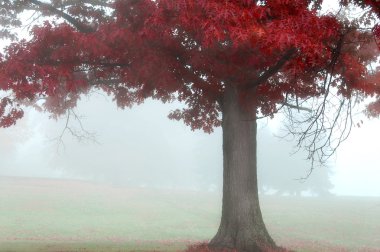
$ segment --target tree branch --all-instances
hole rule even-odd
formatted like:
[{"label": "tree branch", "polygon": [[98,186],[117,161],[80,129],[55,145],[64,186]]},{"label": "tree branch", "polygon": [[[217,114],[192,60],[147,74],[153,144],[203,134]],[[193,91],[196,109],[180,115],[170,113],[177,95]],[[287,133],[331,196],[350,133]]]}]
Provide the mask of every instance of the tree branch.
[{"label": "tree branch", "polygon": [[305,107],[300,106],[298,105],[294,105],[287,102],[283,102],[282,105],[283,105],[290,108],[300,110],[306,111],[311,113],[312,111],[312,109]]},{"label": "tree branch", "polygon": [[249,84],[248,89],[256,88],[259,85],[275,74],[284,66],[286,62],[292,58],[296,51],[296,49],[295,48],[291,48],[282,56],[276,64],[271,67],[255,80],[251,83]]},{"label": "tree branch", "polygon": [[64,12],[58,9],[57,9],[50,4],[41,2],[42,1],[36,0],[29,0],[30,2],[31,3],[40,7],[40,8],[45,9],[56,15],[64,19],[72,25],[79,31],[83,33],[90,33],[95,31],[92,28],[81,23],[77,20],[71,16]]},{"label": "tree branch", "polygon": [[[82,4],[88,4],[100,6],[108,8],[113,8],[114,6],[112,4],[108,3],[110,1],[98,0],[82,0],[81,3]],[[59,6],[64,6],[64,7],[72,5],[76,5],[78,4],[78,0],[67,0]]]}]

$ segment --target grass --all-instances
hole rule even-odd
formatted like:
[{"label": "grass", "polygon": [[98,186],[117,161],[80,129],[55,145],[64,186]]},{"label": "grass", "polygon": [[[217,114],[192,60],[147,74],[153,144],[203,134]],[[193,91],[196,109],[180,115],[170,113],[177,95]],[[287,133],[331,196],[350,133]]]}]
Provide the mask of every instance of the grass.
[{"label": "grass", "polygon": [[[156,190],[116,187],[80,181],[15,178],[2,177],[0,181],[0,251],[60,252],[83,251],[183,251],[188,245],[210,239],[217,231],[221,207],[221,196],[214,193],[201,193],[185,191]],[[326,199],[281,197],[268,197],[261,198],[263,216],[269,231],[279,245],[301,252],[342,251],[354,251],[371,252],[380,251],[380,198],[331,197]]]}]

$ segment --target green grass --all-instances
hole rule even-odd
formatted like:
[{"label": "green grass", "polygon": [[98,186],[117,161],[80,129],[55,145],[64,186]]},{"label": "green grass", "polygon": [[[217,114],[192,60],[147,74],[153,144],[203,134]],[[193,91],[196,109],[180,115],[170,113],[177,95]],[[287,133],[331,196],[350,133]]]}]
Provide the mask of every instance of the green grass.
[{"label": "green grass", "polygon": [[[179,251],[185,249],[187,245],[210,239],[217,231],[221,207],[221,196],[214,193],[202,193],[183,191],[155,190],[115,187],[77,181],[59,180],[0,178],[0,251],[60,252],[77,251]],[[279,245],[299,251],[317,252],[326,251],[380,251],[380,198],[331,197],[327,199],[280,197],[267,197],[261,198],[262,212],[269,231]]]}]

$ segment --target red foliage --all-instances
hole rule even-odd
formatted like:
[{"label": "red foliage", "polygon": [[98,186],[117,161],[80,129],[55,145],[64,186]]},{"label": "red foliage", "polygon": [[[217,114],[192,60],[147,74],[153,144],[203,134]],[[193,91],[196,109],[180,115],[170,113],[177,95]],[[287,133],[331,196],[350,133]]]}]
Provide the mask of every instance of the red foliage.
[{"label": "red foliage", "polygon": [[[364,8],[368,6],[369,6],[374,13],[380,18],[380,1],[376,0],[352,0],[353,3],[358,5]],[[380,25],[378,24],[376,24],[373,29],[373,33],[375,37],[376,40],[380,40]],[[346,0],[341,0],[342,5],[343,4],[346,4],[350,1]],[[378,42],[378,47],[380,50],[380,45]]]},{"label": "red foliage", "polygon": [[19,107],[18,105],[14,106],[14,102],[7,97],[5,97],[0,100],[0,125],[3,127],[9,127],[15,124],[15,122],[19,119],[23,117],[23,112]]},{"label": "red foliage", "polygon": [[[221,103],[225,83],[238,86],[242,93],[242,104],[247,103],[255,96],[258,101],[260,111],[265,115],[271,115],[276,112],[276,105],[283,102],[285,97],[292,96],[300,99],[319,96],[326,92],[326,84],[322,80],[327,72],[334,76],[334,84],[341,95],[349,98],[354,90],[367,95],[377,95],[366,66],[380,53],[375,48],[370,32],[365,32],[354,27],[347,27],[333,15],[317,15],[316,10],[308,8],[309,0],[268,0],[262,5],[255,1],[183,0],[176,1],[168,0],[136,0],[130,1],[118,0],[109,5],[114,10],[108,18],[101,18],[100,10],[75,6],[67,9],[73,20],[65,17],[66,23],[46,22],[32,30],[33,38],[29,41],[20,41],[9,46],[0,60],[0,90],[10,93],[14,104],[30,104],[41,98],[45,100],[44,108],[55,115],[63,114],[66,109],[74,107],[81,94],[88,92],[92,88],[99,88],[113,96],[118,106],[123,108],[138,103],[149,97],[167,102],[176,99],[185,103],[188,108],[171,112],[170,118],[184,121],[194,129],[202,129],[208,132],[220,125]],[[0,126],[9,126],[22,116],[20,108],[0,115],[1,121]],[[50,15],[45,4],[42,14]]]}]

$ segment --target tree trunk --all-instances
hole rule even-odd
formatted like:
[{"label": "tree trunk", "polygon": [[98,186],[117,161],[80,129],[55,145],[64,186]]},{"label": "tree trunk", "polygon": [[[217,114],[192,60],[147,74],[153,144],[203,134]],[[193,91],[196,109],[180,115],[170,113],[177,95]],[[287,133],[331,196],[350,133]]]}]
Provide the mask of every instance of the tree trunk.
[{"label": "tree trunk", "polygon": [[276,246],[268,232],[263,221],[259,203],[258,193],[257,172],[256,137],[257,130],[256,117],[256,105],[254,104],[248,108],[244,108],[239,101],[239,94],[237,88],[233,87],[227,86],[225,92],[222,105],[222,109],[223,117],[222,121],[223,139],[223,189],[222,214],[220,226],[216,235],[211,241],[208,246],[218,248],[232,248],[236,249],[240,252],[250,252],[274,250]]}]

